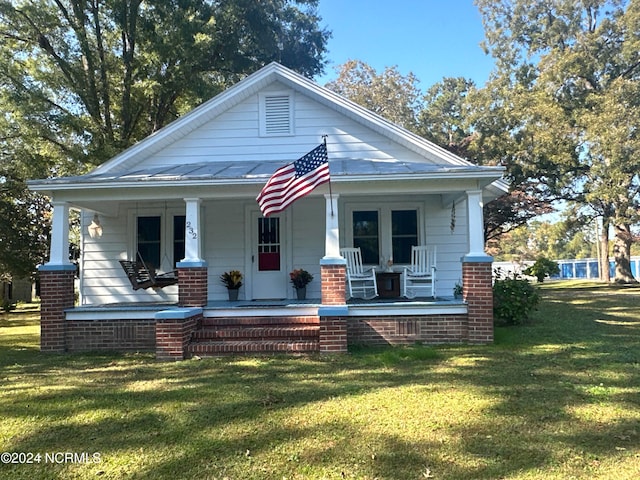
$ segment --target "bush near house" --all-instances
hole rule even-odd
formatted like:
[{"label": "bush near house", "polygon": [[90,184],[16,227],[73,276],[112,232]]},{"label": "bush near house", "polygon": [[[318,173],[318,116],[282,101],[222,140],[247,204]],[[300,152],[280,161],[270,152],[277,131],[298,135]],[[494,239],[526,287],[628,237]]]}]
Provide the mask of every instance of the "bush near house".
[{"label": "bush near house", "polygon": [[496,279],[493,286],[494,318],[494,322],[499,325],[517,325],[528,319],[529,315],[538,305],[540,297],[536,288],[529,281],[514,273],[512,277],[500,278],[500,272],[496,272]]},{"label": "bush near house", "polygon": [[539,257],[534,264],[524,270],[523,272],[525,275],[532,276],[536,277],[537,281],[540,283],[544,282],[545,277],[548,276],[555,275],[560,273],[560,269],[558,263],[552,260],[548,259],[544,257]]}]

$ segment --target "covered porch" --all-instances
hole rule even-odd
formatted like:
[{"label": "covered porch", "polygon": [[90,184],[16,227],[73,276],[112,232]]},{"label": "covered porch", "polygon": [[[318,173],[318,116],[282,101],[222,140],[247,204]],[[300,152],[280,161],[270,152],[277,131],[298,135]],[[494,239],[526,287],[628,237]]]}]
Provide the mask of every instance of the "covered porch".
[{"label": "covered porch", "polygon": [[[253,225],[262,220],[254,205],[255,186],[240,185],[232,198],[224,196],[230,185],[210,189],[192,188],[193,197],[178,199],[184,189],[166,188],[164,202],[148,197],[144,189],[131,190],[132,198],[115,202],[100,198],[100,189],[94,189],[91,199],[69,195],[65,202],[55,200],[50,261],[39,269],[42,280],[42,350],[55,351],[94,349],[155,349],[159,359],[176,359],[205,354],[262,352],[255,342],[238,336],[241,329],[250,334],[297,332],[301,320],[308,337],[291,341],[281,337],[271,351],[304,352],[345,352],[349,344],[443,343],[464,342],[486,343],[492,341],[491,258],[485,255],[482,228],[483,189],[469,189],[443,195],[453,189],[441,179],[422,180],[407,194],[406,184],[396,192],[391,185],[369,184],[368,190],[357,184],[356,192],[344,187],[305,198],[280,217],[284,230],[279,267],[268,272],[260,282],[281,282],[278,292],[257,293],[255,278],[261,274]],[[360,210],[380,212],[381,221],[392,212],[395,204],[404,212],[415,212],[418,242],[440,245],[439,276],[436,299],[403,299],[401,293],[392,298],[350,299],[346,289],[346,261],[340,255],[340,246],[355,244],[350,222]],[[177,285],[133,292],[117,261],[134,257],[139,248],[134,234],[138,217],[147,218],[158,210],[165,230],[170,218],[183,216],[182,247],[178,261],[159,252],[159,257],[175,266],[178,274]],[[74,306],[74,276],[77,269],[68,260],[69,208],[83,208],[83,230],[101,221],[102,236],[84,235],[80,272],[80,305]],[[289,269],[302,266],[316,274],[309,301],[297,301],[287,280]],[[239,302],[229,302],[218,278],[224,270],[240,267],[245,273],[245,284]],[[234,332],[235,347],[221,350],[194,347],[199,339],[212,346],[221,330]],[[392,237],[380,237],[380,260],[383,264],[391,253]],[[464,300],[453,300],[453,284],[463,282]],[[372,192],[383,187],[390,193],[376,198],[383,206],[373,203]],[[325,222],[309,221],[310,213],[317,219],[319,212]],[[393,271],[401,272],[404,265],[393,265]],[[238,190],[249,192],[238,198]],[[458,216],[450,215],[457,205]]]}]

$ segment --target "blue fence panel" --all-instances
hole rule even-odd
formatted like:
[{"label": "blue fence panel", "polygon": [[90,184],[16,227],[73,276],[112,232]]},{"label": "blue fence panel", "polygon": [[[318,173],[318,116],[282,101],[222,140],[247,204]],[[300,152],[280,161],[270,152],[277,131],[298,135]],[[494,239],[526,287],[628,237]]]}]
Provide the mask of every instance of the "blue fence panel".
[{"label": "blue fence panel", "polygon": [[587,262],[585,261],[578,261],[580,262],[575,262],[575,272],[576,278],[580,278],[585,279],[587,278]]},{"label": "blue fence panel", "polygon": [[573,265],[569,263],[565,263],[561,264],[561,277],[564,278],[574,278],[573,271]]},{"label": "blue fence panel", "polygon": [[590,274],[590,278],[599,278],[599,266],[597,261],[591,261],[589,262],[588,262]]}]

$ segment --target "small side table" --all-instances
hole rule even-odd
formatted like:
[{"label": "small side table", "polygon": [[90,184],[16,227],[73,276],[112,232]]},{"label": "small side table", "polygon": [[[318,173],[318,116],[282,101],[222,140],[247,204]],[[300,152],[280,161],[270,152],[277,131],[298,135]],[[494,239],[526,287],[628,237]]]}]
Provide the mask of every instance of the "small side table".
[{"label": "small side table", "polygon": [[396,298],[400,297],[400,272],[381,272],[376,274],[376,280],[378,288],[378,296],[385,298]]}]

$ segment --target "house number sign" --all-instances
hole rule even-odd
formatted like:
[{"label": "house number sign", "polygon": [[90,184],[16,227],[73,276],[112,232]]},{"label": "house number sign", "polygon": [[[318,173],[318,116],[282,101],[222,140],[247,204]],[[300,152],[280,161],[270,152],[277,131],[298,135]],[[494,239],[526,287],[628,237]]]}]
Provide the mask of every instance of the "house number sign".
[{"label": "house number sign", "polygon": [[190,237],[195,240],[196,239],[198,238],[197,232],[193,226],[192,225],[190,221],[186,223],[187,231]]}]

